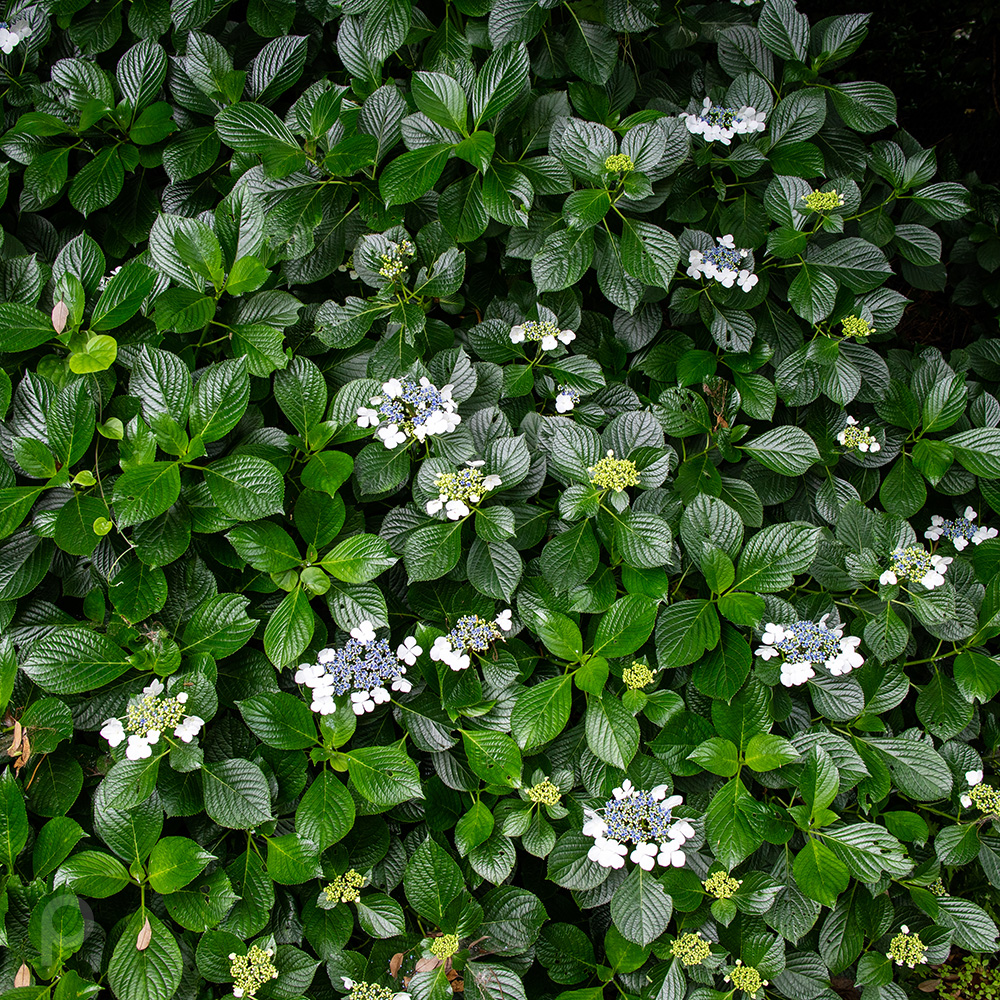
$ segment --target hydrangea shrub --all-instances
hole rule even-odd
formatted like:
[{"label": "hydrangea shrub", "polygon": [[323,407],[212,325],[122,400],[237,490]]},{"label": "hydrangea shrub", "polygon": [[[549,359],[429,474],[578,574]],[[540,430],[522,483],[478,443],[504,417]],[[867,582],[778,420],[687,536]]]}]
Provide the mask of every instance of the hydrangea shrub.
[{"label": "hydrangea shrub", "polygon": [[829,1000],[833,982],[870,1000],[901,1000],[951,956],[994,952],[1000,869],[997,694],[1000,690],[1000,339],[982,339],[947,351],[896,337],[908,290],[941,287],[947,255],[969,264],[968,191],[939,177],[935,154],[897,127],[893,93],[841,70],[866,36],[867,15],[832,15],[812,25],[791,0],[668,6],[645,0],[464,0],[416,8],[409,0],[85,3],[12,1],[0,26],[4,130],[0,143],[0,695],[6,756],[0,778],[0,999],[405,998],[719,1000]]}]

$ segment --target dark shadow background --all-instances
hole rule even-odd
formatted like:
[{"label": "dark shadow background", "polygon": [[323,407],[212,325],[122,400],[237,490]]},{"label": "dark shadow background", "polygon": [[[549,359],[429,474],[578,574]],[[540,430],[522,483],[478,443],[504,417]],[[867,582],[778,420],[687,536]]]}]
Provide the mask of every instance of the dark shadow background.
[{"label": "dark shadow background", "polygon": [[889,85],[897,96],[899,124],[924,145],[936,145],[942,170],[955,178],[974,170],[985,183],[1000,182],[1000,84],[997,67],[1000,44],[1000,0],[799,0],[798,7],[814,22],[837,13],[872,12],[867,40],[838,74],[843,79],[868,79]]}]

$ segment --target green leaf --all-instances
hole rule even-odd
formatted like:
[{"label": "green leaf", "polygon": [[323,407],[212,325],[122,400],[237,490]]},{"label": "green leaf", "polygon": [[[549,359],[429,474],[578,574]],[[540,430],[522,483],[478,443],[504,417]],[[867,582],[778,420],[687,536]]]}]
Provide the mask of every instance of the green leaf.
[{"label": "green leaf", "polygon": [[740,557],[737,574],[737,586],[761,593],[772,593],[791,586],[794,580],[794,574],[806,570],[815,558],[819,539],[819,529],[809,525],[789,523],[773,525],[762,529],[748,541]]},{"label": "green leaf", "polygon": [[295,814],[295,827],[300,834],[313,842],[323,851],[344,838],[352,829],[355,819],[355,803],[346,787],[336,774],[330,771],[322,771],[313,781],[302,796]]},{"label": "green leaf", "polygon": [[411,91],[418,109],[434,122],[464,134],[467,120],[467,100],[465,92],[457,80],[443,73],[417,71],[413,76],[411,83]]},{"label": "green leaf", "polygon": [[112,501],[115,518],[120,527],[126,527],[150,520],[168,510],[177,500],[180,494],[180,475],[177,463],[169,462],[154,462],[147,465],[142,465],[126,470],[115,482]]},{"label": "green leaf", "polygon": [[776,427],[757,438],[740,446],[764,466],[784,476],[801,476],[814,464],[820,462],[821,458],[816,444],[806,431],[793,425]]},{"label": "green leaf", "polygon": [[650,872],[636,865],[611,897],[611,915],[615,927],[626,940],[645,948],[661,935],[669,923],[673,910],[671,898]]},{"label": "green leaf", "polygon": [[753,657],[749,643],[733,626],[727,623],[721,623],[721,640],[694,668],[692,679],[698,689],[710,697],[730,702],[741,688],[749,675]]},{"label": "green leaf", "polygon": [[[183,970],[181,952],[170,929],[148,910],[141,909],[130,917],[113,951],[108,968],[108,982],[118,1000],[170,1000],[180,985]],[[141,950],[136,946],[141,932],[147,921],[151,932],[148,945]]]},{"label": "green leaf", "polygon": [[814,837],[807,837],[805,845],[796,855],[793,865],[793,871],[798,888],[807,896],[826,906],[834,906],[840,894],[846,890],[850,881],[850,874],[846,865],[823,843]]},{"label": "green leaf", "polygon": [[714,607],[708,600],[690,599],[663,608],[657,621],[655,636],[657,657],[661,666],[670,667],[683,666],[694,662],[708,649],[714,648],[720,637],[720,622]]},{"label": "green leaf", "polygon": [[452,148],[451,144],[434,144],[402,154],[386,166],[379,179],[379,191],[387,207],[404,204],[414,201],[433,188],[444,169]]},{"label": "green leaf", "polygon": [[836,111],[850,128],[863,133],[876,132],[896,122],[896,99],[889,87],[884,85],[867,81],[853,81],[839,84],[826,90]]},{"label": "green leaf", "polygon": [[272,463],[256,456],[240,454],[216,460],[204,468],[205,479],[214,500],[226,515],[238,520],[253,520],[283,511],[284,483],[281,475]]},{"label": "green leaf", "polygon": [[376,535],[364,534],[349,537],[334,547],[320,562],[323,568],[334,577],[348,583],[366,583],[373,580],[395,564],[398,560],[385,540]]},{"label": "green leaf", "polygon": [[16,859],[27,843],[29,828],[22,791],[13,774],[12,770],[8,767],[0,777],[0,861],[10,873],[14,868]]},{"label": "green leaf", "polygon": [[588,698],[584,722],[588,747],[597,758],[621,769],[627,768],[638,750],[640,735],[638,724],[633,716],[611,692],[605,692],[602,697],[592,696]]},{"label": "green leaf", "polygon": [[147,871],[151,887],[158,893],[167,894],[186,885],[202,872],[210,861],[215,860],[215,856],[205,850],[196,842],[185,837],[174,836],[160,839],[155,845],[150,856]]},{"label": "green leaf", "polygon": [[517,695],[511,717],[511,731],[521,750],[532,750],[550,741],[562,732],[569,720],[572,696],[572,682],[568,674],[544,680],[538,684],[521,690]]},{"label": "green leaf", "polygon": [[106,636],[81,628],[60,627],[55,629],[32,644],[28,655],[21,665],[22,670],[42,689],[60,695],[70,694],[97,689],[119,677],[130,668],[128,654]]},{"label": "green leaf", "polygon": [[637,651],[651,635],[656,619],[657,607],[655,602],[645,597],[629,595],[615,602],[601,618],[594,640],[593,651],[597,655],[612,657],[628,656]]},{"label": "green leaf", "polygon": [[247,830],[271,819],[271,802],[268,784],[260,768],[249,760],[231,759],[212,764],[207,764],[202,768],[205,810],[209,817],[223,828]]},{"label": "green leaf", "polygon": [[476,127],[493,117],[513,102],[528,85],[529,60],[525,46],[520,43],[511,43],[495,50],[488,58],[479,73],[472,90],[471,107]]},{"label": "green leaf", "polygon": [[450,904],[465,888],[465,883],[457,863],[429,836],[417,847],[407,864],[403,879],[403,884],[407,902],[414,911],[437,926],[441,925]]},{"label": "green leaf", "polygon": [[296,750],[312,747],[317,741],[315,724],[312,713],[303,701],[285,692],[261,692],[237,704],[245,722],[256,735],[266,744],[282,750]]},{"label": "green leaf", "polygon": [[490,784],[517,787],[520,781],[522,764],[520,751],[514,740],[504,734],[486,730],[475,730],[471,731],[462,729],[463,742],[470,766],[474,773]]},{"label": "green leaf", "polygon": [[979,476],[990,479],[1000,478],[1000,428],[976,427],[947,438],[946,442],[952,449],[959,462],[969,471]]},{"label": "green leaf", "polygon": [[590,266],[594,253],[593,229],[578,229],[553,233],[546,238],[540,250],[532,259],[532,277],[539,292],[563,290],[577,283]]},{"label": "green leaf", "polygon": [[264,647],[269,659],[279,669],[297,660],[312,638],[315,625],[314,613],[309,606],[309,594],[304,586],[298,585],[284,597],[269,619],[264,634]]},{"label": "green leaf", "polygon": [[680,249],[674,237],[668,232],[650,223],[627,218],[622,221],[621,258],[625,270],[643,283],[667,290],[675,274],[680,256]]},{"label": "green leaf", "polygon": [[401,743],[388,746],[367,747],[351,751],[348,762],[351,780],[359,793],[380,810],[387,809],[413,798],[423,798],[418,770]]}]

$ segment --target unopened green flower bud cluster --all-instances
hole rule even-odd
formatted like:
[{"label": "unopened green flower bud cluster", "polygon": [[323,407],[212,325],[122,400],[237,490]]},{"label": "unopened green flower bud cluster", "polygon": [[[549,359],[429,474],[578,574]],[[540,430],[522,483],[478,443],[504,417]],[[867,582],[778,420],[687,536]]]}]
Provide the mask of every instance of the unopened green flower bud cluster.
[{"label": "unopened green flower bud cluster", "polygon": [[456,954],[459,949],[459,940],[457,934],[444,934],[431,940],[430,949],[431,953],[436,957],[442,960],[449,958]]},{"label": "unopened green flower bud cluster", "polygon": [[1000,791],[988,784],[978,784],[969,790],[968,795],[974,806],[984,813],[989,814],[1000,815]]},{"label": "unopened green flower bud cluster", "polygon": [[625,685],[628,690],[638,690],[646,687],[653,683],[654,679],[654,673],[647,664],[635,660],[632,665],[623,670],[622,678]]},{"label": "unopened green flower bud cluster", "polygon": [[709,941],[701,937],[700,932],[681,934],[671,945],[671,953],[675,958],[679,958],[685,966],[694,966],[699,965],[711,955],[711,946]]},{"label": "unopened green flower bud cluster", "polygon": [[736,880],[724,871],[717,871],[709,876],[703,883],[706,892],[718,899],[728,899],[737,891],[742,883],[742,880]]},{"label": "unopened green flower bud cluster", "polygon": [[767,981],[763,980],[758,970],[751,966],[744,966],[741,960],[737,960],[736,964],[724,978],[726,982],[732,982],[734,987],[754,996],[762,987],[768,985]]},{"label": "unopened green flower bud cluster", "polygon": [[633,159],[629,156],[625,154],[618,153],[607,156],[604,164],[605,170],[612,172],[624,173],[631,172],[635,166]]},{"label": "unopened green flower bud cluster", "polygon": [[355,982],[348,996],[349,1000],[392,1000],[394,994],[392,989],[381,985],[364,982]]},{"label": "unopened green flower bud cluster", "polygon": [[549,806],[558,804],[561,798],[561,793],[558,787],[547,778],[525,790],[529,800],[536,804],[549,805]]},{"label": "unopened green flower bud cluster", "polygon": [[844,196],[835,190],[826,192],[814,190],[808,194],[802,196],[802,200],[810,211],[820,212],[833,210],[844,205],[845,201]]},{"label": "unopened green flower bud cluster", "polygon": [[852,315],[845,318],[842,322],[842,333],[844,337],[859,338],[864,338],[876,333],[875,327],[870,325],[866,320],[856,315]]},{"label": "unopened green flower bud cluster", "polygon": [[379,270],[381,276],[390,280],[394,280],[402,276],[406,273],[408,265],[415,255],[416,249],[413,243],[407,239],[403,239],[400,243],[391,243],[388,252],[378,255],[381,262]]},{"label": "unopened green flower bud cluster", "polygon": [[361,889],[366,883],[365,877],[352,868],[338,877],[323,889],[327,901],[347,903],[359,899]]},{"label": "unopened green flower bud cluster", "polygon": [[911,934],[907,926],[903,925],[900,932],[891,941],[887,955],[896,965],[914,968],[920,964],[925,964],[927,947],[916,933]]},{"label": "unopened green flower bud cluster", "polygon": [[278,971],[272,961],[273,953],[272,949],[263,949],[253,944],[246,955],[229,954],[231,964],[230,972],[234,980],[233,996],[239,998],[253,998],[258,990],[270,980],[278,978]]},{"label": "unopened green flower bud cluster", "polygon": [[627,459],[615,459],[613,450],[609,450],[605,458],[600,459],[595,465],[588,468],[591,483],[603,489],[621,493],[627,487],[638,485],[640,481],[639,473],[634,462]]}]

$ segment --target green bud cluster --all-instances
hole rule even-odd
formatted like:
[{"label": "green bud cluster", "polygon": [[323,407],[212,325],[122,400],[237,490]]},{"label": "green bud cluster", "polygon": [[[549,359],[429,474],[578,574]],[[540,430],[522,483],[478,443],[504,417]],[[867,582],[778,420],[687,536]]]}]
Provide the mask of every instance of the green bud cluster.
[{"label": "green bud cluster", "polygon": [[896,965],[912,968],[920,964],[925,964],[926,960],[925,955],[927,947],[916,933],[911,934],[905,924],[899,933],[891,940],[887,957],[894,961]]},{"label": "green bud cluster", "polygon": [[324,894],[327,900],[331,902],[337,901],[344,903],[352,902],[358,899],[360,895],[360,890],[365,884],[366,880],[362,875],[352,868],[338,877],[324,888]]},{"label": "green bud cluster", "polygon": [[607,156],[604,164],[605,170],[612,172],[625,173],[631,172],[635,167],[634,161],[629,155],[618,153]]},{"label": "green bud cluster", "polygon": [[526,793],[530,801],[538,804],[549,805],[554,805],[558,804],[561,798],[561,793],[558,787],[547,778],[527,789]]},{"label": "green bud cluster", "polygon": [[703,883],[706,892],[718,899],[726,899],[731,897],[740,887],[742,880],[736,880],[724,871],[717,871],[711,875]]},{"label": "green bud cluster", "polygon": [[638,661],[634,661],[631,666],[624,669],[622,677],[624,683],[629,690],[638,690],[646,687],[653,683],[655,678],[653,672],[647,664]]},{"label": "green bud cluster", "polygon": [[813,190],[809,194],[802,196],[801,200],[805,203],[806,208],[816,212],[833,210],[844,205],[845,201],[844,196],[835,190],[827,192]]},{"label": "green bud cluster", "polygon": [[638,485],[640,481],[639,473],[634,462],[626,459],[615,459],[613,450],[609,450],[605,458],[600,459],[595,465],[588,468],[591,483],[603,489],[621,493],[627,487]]},{"label": "green bud cluster", "polygon": [[270,980],[277,979],[279,974],[272,961],[273,951],[269,949],[263,949],[253,944],[246,955],[229,954],[231,963],[230,972],[234,980],[233,995],[238,998],[253,998],[257,990]]},{"label": "green bud cluster", "polygon": [[442,960],[449,958],[458,952],[459,948],[459,940],[457,934],[444,934],[431,940],[430,949],[431,953],[436,957]]},{"label": "green bud cluster", "polygon": [[767,981],[763,980],[758,970],[751,966],[744,966],[741,960],[737,960],[736,964],[725,978],[725,982],[732,982],[733,986],[751,995],[755,994],[764,986],[768,985]]},{"label": "green bud cluster", "polygon": [[681,934],[671,945],[671,953],[675,958],[679,958],[685,966],[699,965],[711,955],[711,943],[702,937],[699,932]]},{"label": "green bud cluster", "polygon": [[876,330],[874,326],[870,326],[868,322],[862,318],[854,315],[845,318],[842,322],[842,332],[844,337],[860,338],[864,338],[874,334]]}]

